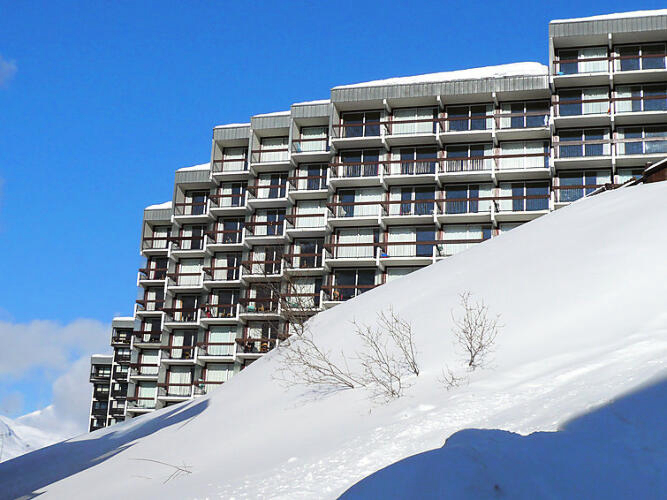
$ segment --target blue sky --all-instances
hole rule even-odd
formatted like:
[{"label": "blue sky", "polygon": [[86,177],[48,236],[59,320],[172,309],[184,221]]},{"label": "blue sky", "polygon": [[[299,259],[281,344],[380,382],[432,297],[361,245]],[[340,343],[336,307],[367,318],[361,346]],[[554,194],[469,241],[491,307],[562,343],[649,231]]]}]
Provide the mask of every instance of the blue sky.
[{"label": "blue sky", "polygon": [[[665,7],[658,1],[628,1],[400,2],[258,2],[188,1],[135,2],[121,1],[39,2],[0,0],[0,76],[4,63],[6,80],[0,88],[0,291],[0,320],[12,326],[40,319],[66,325],[80,317],[107,323],[113,315],[131,313],[136,293],[136,273],[142,262],[138,253],[142,207],[171,199],[175,169],[209,160],[212,127],[220,123],[246,121],[252,114],[288,109],[291,102],[327,98],[331,86],[375,79],[531,60],[547,63],[548,23],[550,19]],[[44,388],[59,372],[41,378],[41,386],[26,382],[26,374],[3,373],[0,366],[0,398],[13,391],[24,396],[20,412],[35,409],[49,400],[50,391]],[[3,348],[12,344],[11,331],[0,332]]]}]

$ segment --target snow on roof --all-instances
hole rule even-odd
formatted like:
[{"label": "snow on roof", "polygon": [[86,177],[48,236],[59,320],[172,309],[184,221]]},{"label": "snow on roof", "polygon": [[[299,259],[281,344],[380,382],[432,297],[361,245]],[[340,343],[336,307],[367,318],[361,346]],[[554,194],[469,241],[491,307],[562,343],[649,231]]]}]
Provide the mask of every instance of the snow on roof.
[{"label": "snow on roof", "polygon": [[309,105],[322,104],[326,104],[330,103],[330,99],[323,99],[319,100],[308,101],[293,103],[293,105]]},{"label": "snow on roof", "polygon": [[207,162],[207,163],[195,165],[193,166],[177,169],[177,172],[187,171],[204,170],[209,170],[210,168],[210,162]]},{"label": "snow on roof", "polygon": [[421,83],[429,83],[462,80],[470,80],[490,78],[497,78],[511,76],[523,76],[548,75],[548,69],[545,65],[535,62],[523,62],[461,70],[426,74],[406,77],[400,77],[377,80],[355,84],[338,86],[334,87],[333,90],[350,88],[380,86],[397,85]]},{"label": "snow on roof", "polygon": [[112,355],[104,354],[95,354],[91,355],[91,360],[98,362],[107,362],[108,360],[109,364],[112,360]]},{"label": "snow on roof", "polygon": [[[134,317],[130,316],[118,316],[111,319],[114,321],[119,321],[134,320]],[[172,203],[170,202],[169,202],[170,204]]]},{"label": "snow on roof", "polygon": [[254,117],[260,117],[275,116],[279,116],[290,115],[291,111],[280,111],[276,112],[266,113],[254,115]]},{"label": "snow on roof", "polygon": [[232,128],[249,127],[251,123],[247,122],[249,123],[233,123],[215,126],[214,128]]},{"label": "snow on roof", "polygon": [[168,202],[163,202],[165,203],[151,205],[146,207],[145,210],[162,209],[172,208],[172,201],[166,201]]},{"label": "snow on roof", "polygon": [[626,18],[645,17],[652,16],[667,15],[667,9],[660,9],[656,10],[642,10],[619,13],[615,13],[588,17],[565,19],[559,19],[550,21],[550,24],[560,23],[579,22],[601,20],[605,20]]}]

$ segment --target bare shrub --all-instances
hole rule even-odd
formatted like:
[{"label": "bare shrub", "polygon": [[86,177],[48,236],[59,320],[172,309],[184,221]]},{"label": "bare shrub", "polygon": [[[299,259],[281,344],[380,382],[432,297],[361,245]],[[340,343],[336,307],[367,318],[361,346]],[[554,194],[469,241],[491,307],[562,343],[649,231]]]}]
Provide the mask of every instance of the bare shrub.
[{"label": "bare shrub", "polygon": [[498,332],[502,326],[500,322],[500,315],[489,317],[489,310],[483,300],[473,301],[471,292],[465,291],[460,294],[460,306],[464,309],[462,318],[456,318],[453,311],[451,313],[454,324],[453,332],[457,343],[464,352],[467,365],[470,370],[474,370],[485,365],[488,359],[488,355],[492,352]]},{"label": "bare shrub", "polygon": [[411,324],[398,316],[390,306],[388,312],[379,312],[376,327],[365,325],[354,322],[356,332],[362,341],[363,349],[358,355],[363,369],[363,379],[367,387],[371,388],[374,396],[389,399],[401,397],[404,390],[409,386],[405,380],[410,374],[419,375],[419,369],[416,359],[416,351]]},{"label": "bare shrub", "polygon": [[443,367],[441,376],[438,380],[446,389],[448,391],[455,388],[460,386],[467,382],[467,378],[465,377],[456,376],[454,372],[446,365],[446,372]]}]

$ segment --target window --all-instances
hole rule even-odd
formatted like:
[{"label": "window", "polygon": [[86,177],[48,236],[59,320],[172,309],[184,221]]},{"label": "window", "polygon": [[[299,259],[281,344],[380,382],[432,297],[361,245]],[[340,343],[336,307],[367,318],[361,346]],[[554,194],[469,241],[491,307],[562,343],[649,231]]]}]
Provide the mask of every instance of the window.
[{"label": "window", "polygon": [[201,250],[203,247],[203,239],[205,228],[205,226],[199,225],[184,225],[181,230],[180,245],[179,244],[181,250]]},{"label": "window", "polygon": [[285,209],[271,209],[267,210],[257,210],[255,217],[252,233],[256,236],[277,236],[282,235],[284,223],[285,213]]},{"label": "window", "polygon": [[389,171],[390,175],[411,175],[434,174],[436,170],[437,158],[437,148],[401,148],[392,152],[392,159]]},{"label": "window", "polygon": [[239,268],[241,257],[240,253],[227,253],[217,252],[212,259],[212,280],[233,281],[239,279]]},{"label": "window", "polygon": [[291,261],[293,268],[312,268],[321,267],[322,263],[321,260],[323,244],[324,244],[323,239],[301,239],[295,241],[293,248],[294,255]]},{"label": "window", "polygon": [[584,130],[563,130],[559,131],[559,141],[558,154],[559,158],[589,157],[592,156],[604,156],[610,154],[609,131],[605,129],[588,129]]},{"label": "window", "polygon": [[182,206],[182,210],[178,211],[183,215],[203,215],[206,211],[207,200],[209,193],[208,191],[187,191],[185,194],[185,200]]},{"label": "window", "polygon": [[342,118],[342,132],[341,136],[346,138],[380,136],[380,131],[381,111],[368,111],[364,112],[343,113]]},{"label": "window", "polygon": [[[435,238],[435,228],[428,226],[424,227],[393,227],[389,228],[388,233],[387,249],[386,256],[391,257],[432,257]],[[382,258],[386,254],[381,254]]]},{"label": "window", "polygon": [[244,219],[238,218],[226,218],[224,219],[218,219],[216,226],[216,243],[223,244],[239,244],[242,240],[242,232],[244,225]]},{"label": "window", "polygon": [[446,172],[455,172],[474,171],[491,170],[493,161],[492,154],[493,148],[491,144],[474,144],[472,145],[454,145],[446,147],[446,159],[444,163]]},{"label": "window", "polygon": [[604,72],[608,71],[608,55],[606,47],[588,47],[577,49],[564,49],[558,51],[558,58],[557,73],[560,75],[568,75],[582,73],[589,73]]},{"label": "window", "polygon": [[324,227],[324,215],[326,208],[326,204],[324,200],[300,200],[302,201],[297,201],[295,209],[296,214],[295,223],[295,227],[300,228],[315,228]]},{"label": "window", "polygon": [[302,190],[321,190],[326,188],[327,164],[302,164],[297,171],[297,189]]},{"label": "window", "polygon": [[332,300],[339,301],[347,300],[356,296],[370,289],[375,287],[375,270],[371,269],[353,269],[351,270],[338,270],[334,271],[334,285],[332,288]]},{"label": "window", "polygon": [[493,128],[493,106],[490,104],[483,104],[481,105],[451,106],[446,107],[446,113],[447,131],[462,131],[485,130],[489,130]]},{"label": "window", "polygon": [[530,211],[549,210],[549,202],[550,191],[548,183],[520,183],[501,183],[501,199],[499,205],[499,211]]},{"label": "window", "polygon": [[348,151],[342,152],[340,156],[341,162],[340,168],[338,172],[340,177],[370,177],[377,176],[379,171],[379,164],[380,154],[379,150],[363,150],[359,151]]},{"label": "window", "polygon": [[667,111],[667,85],[649,85],[641,86],[637,86],[629,86],[617,87],[616,110],[617,113],[654,111]]},{"label": "window", "polygon": [[196,286],[200,284],[202,268],[203,264],[201,259],[181,259],[177,268],[177,285],[182,286]]},{"label": "window", "polygon": [[287,174],[281,174],[275,173],[273,174],[260,174],[257,180],[257,187],[256,194],[257,198],[269,199],[276,198],[282,198],[286,196],[286,186]]},{"label": "window", "polygon": [[199,302],[199,295],[177,295],[175,298],[175,309],[173,317],[174,321],[183,322],[192,322],[196,321]]},{"label": "window", "polygon": [[152,229],[152,234],[145,239],[144,248],[167,249],[167,240],[171,233],[171,226],[154,226]]},{"label": "window", "polygon": [[347,190],[341,190],[338,195],[340,204],[338,207],[337,217],[360,217],[379,216],[383,199],[383,193],[382,189],[371,188],[367,189]]},{"label": "window", "polygon": [[239,295],[239,291],[235,289],[212,289],[208,298],[208,304],[202,308],[202,316],[209,318],[223,318],[234,317],[236,314],[236,307],[238,303]]},{"label": "window", "polygon": [[257,157],[257,161],[262,162],[277,162],[286,161],[288,158],[288,152],[287,147],[288,141],[288,137],[272,137],[268,138],[260,138],[260,147],[259,156]]},{"label": "window", "polygon": [[234,364],[230,363],[210,363],[206,365],[205,372],[203,379],[205,383],[204,386],[204,390],[207,395],[211,391],[217,388],[223,383],[229,380],[234,374]]},{"label": "window", "polygon": [[434,210],[435,191],[433,187],[395,187],[391,188],[390,195],[389,215],[432,215]]},{"label": "window", "polygon": [[335,255],[336,258],[374,258],[376,245],[373,244],[379,242],[379,234],[378,229],[368,228],[353,228],[349,229],[339,229],[336,234],[336,241],[337,243]]},{"label": "window", "polygon": [[156,349],[146,349],[141,351],[139,358],[140,361],[139,374],[144,375],[157,375],[158,373],[159,351]]},{"label": "window", "polygon": [[207,344],[206,351],[208,355],[225,356],[230,356],[235,354],[235,341],[237,337],[237,325],[221,325],[219,326],[210,326],[208,333]]},{"label": "window", "polygon": [[609,182],[611,178],[610,171],[604,170],[598,171],[567,172],[559,173],[559,202],[571,202],[581,198],[585,195],[590,194],[598,188]]},{"label": "window", "polygon": [[388,283],[413,272],[420,267],[388,267],[386,273],[386,282]]},{"label": "window", "polygon": [[618,169],[618,182],[621,184],[630,180],[631,179],[638,179],[642,178],[644,169],[642,168],[638,168],[634,169]]},{"label": "window", "polygon": [[436,132],[436,126],[437,110],[434,108],[413,108],[409,109],[397,109],[393,111],[393,120],[391,134],[398,135],[421,134],[431,134]]},{"label": "window", "polygon": [[631,127],[619,129],[619,137],[617,153],[621,155],[654,154],[658,154],[667,153],[667,126],[649,126],[645,127]]},{"label": "window", "polygon": [[175,330],[171,336],[170,343],[169,345],[173,348],[169,350],[169,357],[173,359],[192,359],[194,355],[193,347],[195,343],[197,332],[190,330]]},{"label": "window", "polygon": [[451,186],[446,188],[445,193],[445,214],[459,214],[485,212],[491,212],[492,185],[488,184],[479,185],[475,184],[469,185]]},{"label": "window", "polygon": [[149,311],[156,311],[161,310],[164,304],[164,288],[160,287],[151,287],[144,290],[144,310]]},{"label": "window", "polygon": [[519,141],[515,142],[504,142],[500,144],[500,154],[499,169],[515,169],[548,168],[549,142],[545,141]]},{"label": "window", "polygon": [[320,301],[320,294],[322,283],[322,278],[305,277],[303,278],[294,278],[287,290],[286,297],[286,306],[297,309],[310,309],[319,307]]},{"label": "window", "polygon": [[530,128],[544,127],[548,125],[549,117],[549,103],[546,101],[532,101],[528,102],[501,103],[500,129]]},{"label": "window", "polygon": [[167,395],[172,396],[181,396],[186,397],[191,395],[192,391],[192,368],[186,366],[172,365],[167,374],[168,387],[167,391]]},{"label": "window", "polygon": [[294,141],[294,152],[298,153],[307,152],[328,151],[328,144],[327,137],[328,127],[324,126],[319,126],[317,127],[301,127],[301,136],[299,140]]},{"label": "window", "polygon": [[219,200],[217,204],[220,208],[227,207],[240,207],[244,205],[246,187],[245,183],[223,183],[219,191],[218,198]]},{"label": "window", "polygon": [[616,71],[629,71],[659,69],[665,69],[665,55],[666,51],[664,42],[657,44],[651,44],[617,47],[618,57],[615,66]]},{"label": "window", "polygon": [[153,257],[148,259],[147,266],[147,278],[151,280],[161,280],[165,279],[168,267],[168,259],[165,257]]},{"label": "window", "polygon": [[573,116],[595,114],[606,114],[610,112],[609,87],[595,87],[593,88],[588,88],[569,90],[560,90],[558,96],[558,116]]},{"label": "window", "polygon": [[247,156],[247,149],[242,147],[223,148],[223,159],[219,162],[214,162],[214,171],[221,171],[225,172],[234,171],[244,171],[248,169]]},{"label": "window", "polygon": [[465,250],[477,243],[487,239],[491,238],[491,227],[479,225],[449,225],[444,227],[444,245],[439,245],[438,249],[441,255],[452,255]]}]

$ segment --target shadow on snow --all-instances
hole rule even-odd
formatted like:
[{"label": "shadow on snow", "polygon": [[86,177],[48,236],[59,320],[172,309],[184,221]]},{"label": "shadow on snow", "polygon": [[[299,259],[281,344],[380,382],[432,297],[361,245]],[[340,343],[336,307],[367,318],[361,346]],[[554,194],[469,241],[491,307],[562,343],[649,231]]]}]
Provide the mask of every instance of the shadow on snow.
[{"label": "shadow on snow", "polygon": [[663,498],[667,487],[667,426],[664,421],[667,404],[667,378],[622,396],[610,403],[570,420],[558,432],[537,432],[524,436],[507,431],[474,429],[463,430],[452,435],[441,448],[425,452],[406,458],[372,474],[347,490],[340,498],[347,500],[358,499],[403,499],[407,498],[432,499],[485,499],[508,498],[532,499]]},{"label": "shadow on snow", "polygon": [[0,499],[15,499],[13,498],[29,499],[41,495],[37,491],[43,487],[99,464],[132,446],[133,442],[166,427],[183,422],[183,426],[206,409],[209,400],[203,400],[184,407],[179,405],[149,419],[128,422],[129,429],[120,423],[118,430],[106,433],[98,438],[94,438],[94,432],[89,438],[75,441],[70,440],[55,444],[15,458],[6,462],[0,463]]}]

